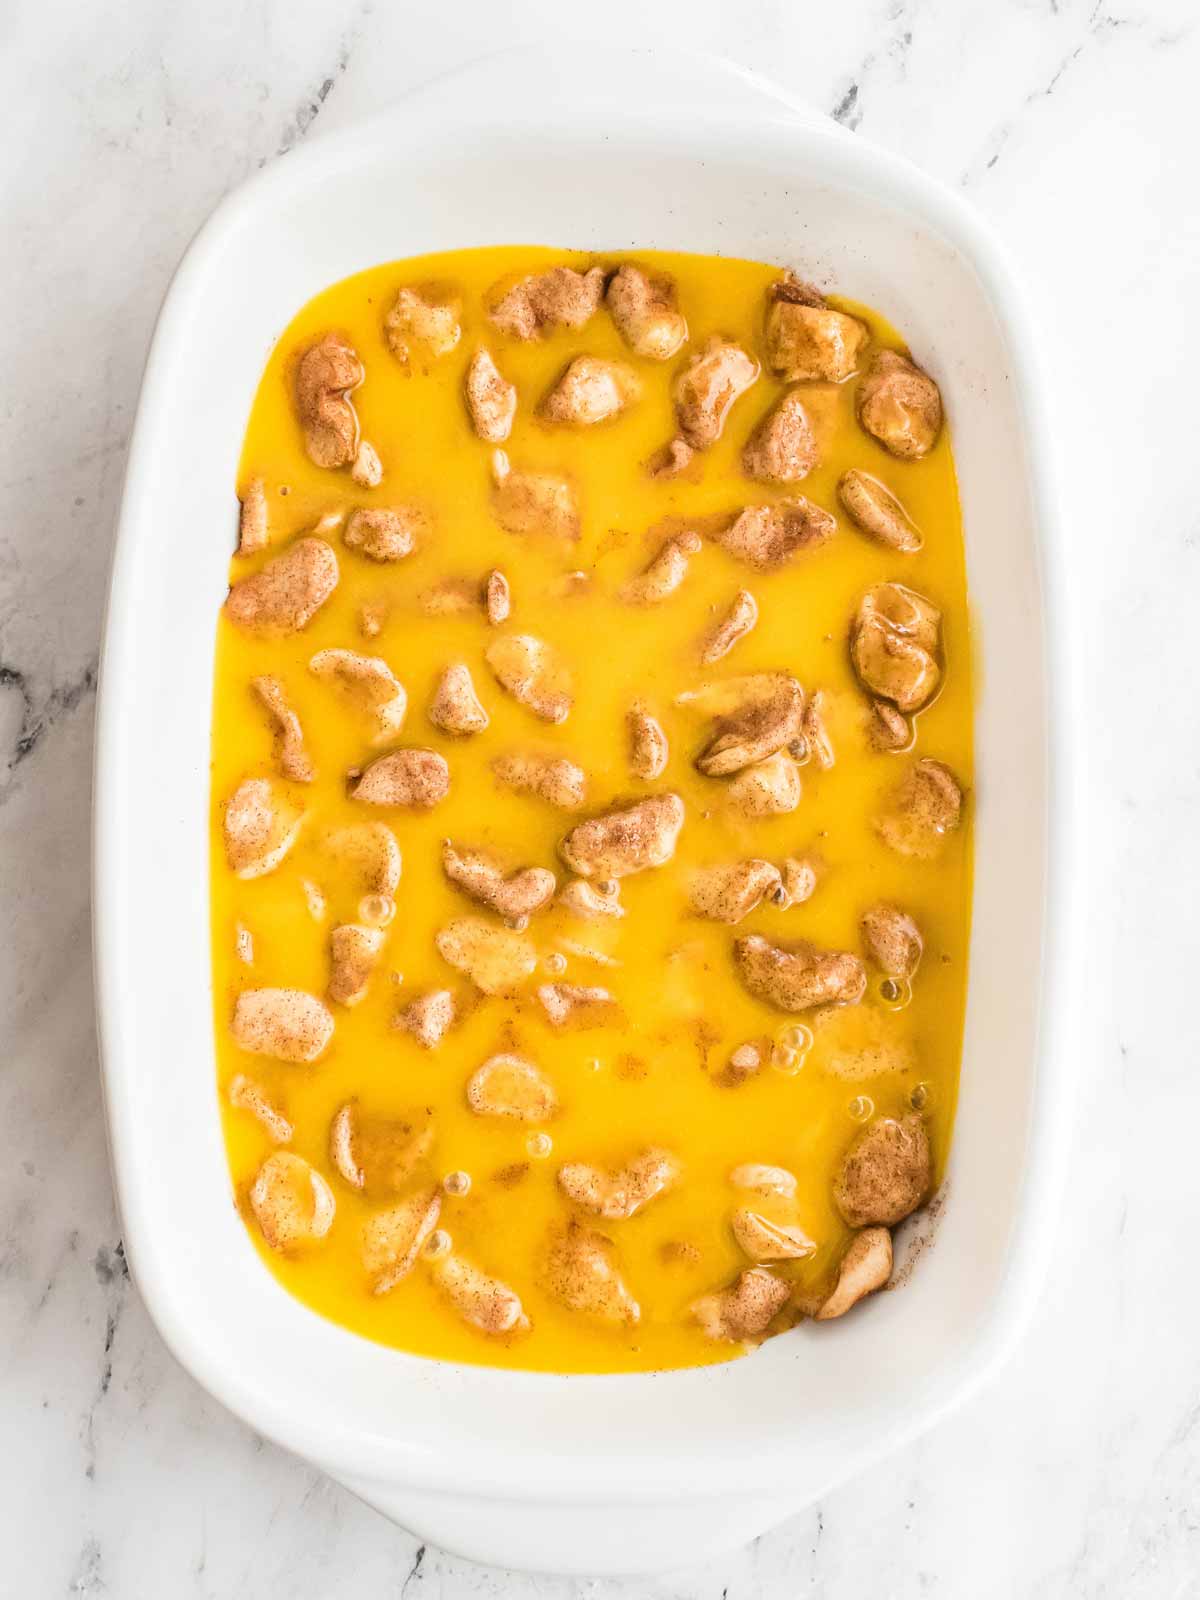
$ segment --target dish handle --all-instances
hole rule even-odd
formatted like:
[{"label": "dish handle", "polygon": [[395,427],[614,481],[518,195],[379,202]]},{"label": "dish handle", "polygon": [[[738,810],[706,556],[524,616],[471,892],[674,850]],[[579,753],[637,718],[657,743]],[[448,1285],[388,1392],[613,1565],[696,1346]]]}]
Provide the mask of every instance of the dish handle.
[{"label": "dish handle", "polygon": [[714,54],[671,49],[626,49],[561,42],[551,46],[517,46],[476,60],[438,82],[468,104],[473,120],[498,120],[503,125],[561,120],[547,115],[552,110],[570,117],[610,109],[625,123],[632,112],[656,121],[713,124],[732,118],[744,124],[748,112],[826,129],[833,134],[853,137],[829,116],[794,98],[766,77]]},{"label": "dish handle", "polygon": [[802,1508],[797,1499],[706,1497],[680,1501],[593,1504],[507,1500],[434,1492],[337,1474],[344,1487],[424,1543],[484,1565],[528,1572],[601,1578],[653,1574],[693,1566],[742,1546]]}]

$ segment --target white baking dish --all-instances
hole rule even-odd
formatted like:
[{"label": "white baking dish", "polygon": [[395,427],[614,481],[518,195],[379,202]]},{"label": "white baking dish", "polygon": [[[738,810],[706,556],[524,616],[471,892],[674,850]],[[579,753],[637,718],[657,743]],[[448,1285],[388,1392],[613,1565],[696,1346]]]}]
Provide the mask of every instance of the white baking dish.
[{"label": "white baking dish", "polygon": [[[129,1259],[141,1293],[172,1352],[202,1384],[260,1432],[319,1465],[423,1537],[481,1560],[517,1567],[602,1574],[676,1566],[751,1537],[931,1422],[993,1369],[1026,1315],[1050,1241],[1067,1102],[1062,941],[1067,802],[1054,706],[1067,663],[1046,463],[1046,422],[1030,333],[993,244],[963,203],[909,167],[729,68],[687,56],[589,53],[504,55],[434,84],[369,123],[295,151],[226,200],[192,246],[170,290],[153,343],[133,440],[113,572],[101,685],[96,782],[95,937],[101,1035],[113,1161]],[[207,890],[209,724],[215,617],[225,592],[235,471],[247,411],[265,356],[291,316],[317,289],[368,264],[444,247],[525,241],[601,250],[661,246],[778,260],[884,311],[943,385],[961,474],[978,657],[975,928],[961,1101],[943,1218],[910,1283],[833,1327],[795,1329],[749,1359],[701,1371],[613,1377],[555,1377],[429,1362],[359,1340],[293,1301],[262,1267],[233,1208],[217,1112],[211,1032]]]}]

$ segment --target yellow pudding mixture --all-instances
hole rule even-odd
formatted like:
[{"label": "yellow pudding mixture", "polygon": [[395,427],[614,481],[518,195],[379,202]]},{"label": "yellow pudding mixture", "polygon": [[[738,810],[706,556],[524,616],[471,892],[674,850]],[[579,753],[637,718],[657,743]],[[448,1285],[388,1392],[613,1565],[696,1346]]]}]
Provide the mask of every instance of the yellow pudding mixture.
[{"label": "yellow pudding mixture", "polygon": [[[507,247],[445,253],[374,268],[332,286],[299,311],[268,359],[247,428],[238,493],[265,513],[266,547],[232,560],[235,587],[308,535],[324,540],[336,558],[337,586],[302,626],[263,628],[228,610],[218,620],[212,761],[212,931],[217,1064],[232,1181],[252,1239],[283,1286],[316,1311],[365,1336],[424,1356],[561,1372],[648,1370],[726,1360],[755,1340],[714,1334],[711,1300],[756,1270],[788,1285],[768,1332],[826,1304],[854,1232],[834,1194],[846,1151],[882,1118],[926,1129],[932,1153],[926,1199],[942,1174],[954,1116],[967,971],[972,846],[967,814],[914,854],[896,849],[885,822],[919,760],[941,763],[970,794],[973,713],[964,559],[948,429],[926,453],[905,458],[885,448],[858,418],[863,380],[879,350],[906,350],[901,336],[872,310],[837,299],[871,334],[843,383],[801,382],[820,457],[801,482],[757,482],[745,473],[746,442],[793,384],[772,373],[763,327],[779,267],[714,257],[643,252],[629,260],[673,282],[688,340],[665,361],[634,352],[603,303],[576,328],[553,322],[528,339],[495,326],[487,312],[507,286],[559,266],[614,272],[624,258]],[[848,641],[867,591],[900,584],[940,609],[936,690],[885,749]],[[823,766],[812,730],[766,758],[793,806],[779,815],[748,815],[736,775],[707,776],[696,766],[747,686],[785,676],[818,701],[834,764]],[[578,915],[561,843],[583,820],[667,792],[681,798],[684,819],[668,861],[619,878],[617,914]],[[334,332],[366,371],[348,399],[383,471],[380,482],[311,460],[297,404],[300,356]],[[647,469],[679,431],[672,385],[713,335],[740,346],[762,369],[730,407],[719,438],[670,477]],[[756,936],[773,949],[851,953],[863,963],[866,990],[848,1002],[784,1010],[748,986],[734,943]],[[836,517],[835,531],[765,570],[721,540],[741,509],[801,497]],[[531,867],[555,874],[556,898],[513,927],[446,875],[445,840],[512,873]],[[239,995],[279,988],[314,998],[315,1060],[279,1059],[233,1028]],[[619,415],[592,427],[548,420],[538,408],[577,355],[613,362],[633,378]],[[497,511],[497,447],[510,472],[562,477],[578,506],[578,539],[551,530],[509,531]],[[375,804],[351,795],[360,774],[391,751],[416,749],[445,757],[450,791],[430,806]],[[516,634],[547,646],[567,715],[547,721],[501,685],[486,652]],[[489,995],[439,950],[438,934],[466,921],[505,931],[522,973]],[[871,537],[844,508],[837,485],[854,468],[888,486],[921,536],[916,552]],[[463,396],[467,366],[482,347],[518,394],[511,435],[499,445],[476,436]],[[587,777],[582,803],[568,810],[499,781],[493,764],[514,752],[565,757]],[[924,944],[913,976],[888,976],[864,945],[861,918],[880,902],[908,914]],[[758,861],[768,892],[734,924],[696,909],[704,869]],[[600,1215],[579,1193],[650,1151],[665,1184],[631,1215]],[[381,561],[345,539],[355,509],[397,507],[416,530],[412,553]],[[465,665],[488,726],[463,735],[434,726],[427,713],[447,667]],[[391,339],[384,324],[405,284],[450,309],[459,337]],[[521,1304],[485,1332],[446,1279],[447,1260],[488,1275]],[[300,725],[311,781],[281,772],[282,739],[252,680],[273,677]],[[346,925],[368,931],[368,976],[333,989],[356,1004],[331,997],[331,938]],[[404,692],[366,703],[327,650],[383,660]],[[415,999],[449,990],[455,1018],[432,1048],[397,1021]],[[654,718],[670,752],[659,776],[631,772],[630,710]],[[279,859],[239,877],[228,838],[250,812]],[[674,537],[683,580],[656,604],[629,587]],[[701,655],[740,590],[753,597],[755,624],[716,662]],[[489,1114],[475,1074],[495,1056],[518,1057],[492,1079],[529,1117]],[[565,1284],[564,1251],[582,1237],[596,1304]],[[403,860],[398,887],[364,832],[389,828]],[[490,623],[482,596],[490,572],[506,579],[511,615]],[[565,1021],[541,992],[551,985],[607,991],[607,1002],[564,995]],[[791,1254],[763,1259],[755,1244],[775,1229]],[[274,1187],[258,1175],[279,1151],[311,1164],[277,1167]],[[279,813],[264,824],[254,805],[267,793]],[[751,1164],[783,1169],[775,1180],[740,1173]]]}]

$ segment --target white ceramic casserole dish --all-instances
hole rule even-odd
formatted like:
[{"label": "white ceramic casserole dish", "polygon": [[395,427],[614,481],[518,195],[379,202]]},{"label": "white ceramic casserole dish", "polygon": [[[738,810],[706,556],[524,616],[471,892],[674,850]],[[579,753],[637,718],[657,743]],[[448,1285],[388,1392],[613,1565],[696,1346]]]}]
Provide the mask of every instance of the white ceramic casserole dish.
[{"label": "white ceramic casserole dish", "polygon": [[[1031,335],[995,247],[962,202],[906,165],[731,68],[674,54],[537,54],[496,57],[429,86],[369,123],[294,151],[226,201],[193,244],[168,293],[149,359],[130,457],[113,571],[101,684],[96,776],[95,953],[110,1139],[128,1256],[139,1288],[170,1350],[203,1385],[261,1433],[317,1464],[421,1536],[480,1560],[513,1567],[601,1574],[679,1566],[751,1537],[941,1415],[994,1367],[1026,1316],[1051,1240],[1067,1108],[1063,958],[1067,793],[1055,709],[1067,663],[1046,459],[1046,424]],[[657,246],[775,260],[880,309],[905,333],[946,396],[962,488],[978,670],[975,917],[961,1100],[939,1235],[903,1290],[877,1297],[839,1325],[797,1328],[741,1362],[649,1376],[559,1377],[432,1362],[371,1344],[314,1315],[265,1272],[233,1207],[218,1114],[211,1029],[207,874],[210,716],[216,614],[226,591],[236,464],[254,387],[273,341],[312,293],[369,264],[435,249],[522,240],[603,251]]]}]

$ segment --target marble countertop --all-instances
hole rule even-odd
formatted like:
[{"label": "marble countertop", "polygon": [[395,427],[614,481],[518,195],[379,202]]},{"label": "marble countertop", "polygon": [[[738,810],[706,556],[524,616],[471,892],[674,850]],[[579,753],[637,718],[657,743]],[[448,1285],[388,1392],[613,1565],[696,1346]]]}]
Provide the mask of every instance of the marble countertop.
[{"label": "marble countertop", "polygon": [[[1200,879],[1200,741],[1192,692],[1191,608],[1200,589],[1195,374],[1200,356],[1200,210],[1196,178],[1200,33],[1192,0],[846,0],[834,6],[611,1],[589,21],[557,0],[427,7],[356,0],[213,0],[205,7],[15,0],[5,14],[4,249],[0,265],[7,314],[0,540],[0,995],[6,1027],[0,1082],[0,1418],[9,1464],[0,1505],[0,1592],[32,1600],[47,1596],[358,1600],[363,1596],[735,1600],[793,1597],[1172,1597],[1200,1595],[1200,1295],[1191,1259],[1200,1202],[1193,1134],[1200,1123],[1194,896]],[[111,1196],[93,1035],[88,910],[91,727],[104,587],[130,423],[154,313],[184,245],[222,193],[317,130],[348,122],[472,54],[565,30],[581,38],[693,43],[769,73],[818,107],[965,190],[1004,236],[1028,286],[1058,380],[1055,416],[1081,622],[1090,874],[1077,1134],[1055,1270],[1029,1335],[997,1383],[927,1437],[706,1571],[638,1584],[580,1583],[488,1572],[427,1549],[224,1413],[168,1357],[129,1283]]]}]

